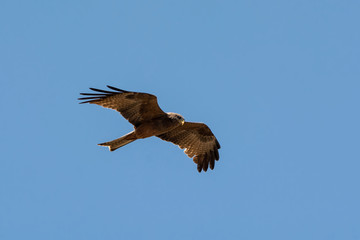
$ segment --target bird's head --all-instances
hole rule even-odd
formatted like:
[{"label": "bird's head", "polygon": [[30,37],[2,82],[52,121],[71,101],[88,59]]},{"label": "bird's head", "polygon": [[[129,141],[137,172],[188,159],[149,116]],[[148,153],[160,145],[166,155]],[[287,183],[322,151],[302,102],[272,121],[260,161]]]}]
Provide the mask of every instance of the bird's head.
[{"label": "bird's head", "polygon": [[178,122],[182,125],[185,123],[185,120],[182,115],[175,113],[167,113],[169,117],[170,118]]}]

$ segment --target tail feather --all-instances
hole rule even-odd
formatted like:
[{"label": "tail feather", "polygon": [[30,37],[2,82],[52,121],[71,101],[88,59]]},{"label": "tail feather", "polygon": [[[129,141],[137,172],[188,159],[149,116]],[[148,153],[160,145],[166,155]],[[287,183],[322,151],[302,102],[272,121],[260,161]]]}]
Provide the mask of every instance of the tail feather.
[{"label": "tail feather", "polygon": [[111,141],[98,144],[98,145],[102,146],[106,146],[110,148],[108,149],[111,151],[113,151],[134,141],[137,139],[133,131],[117,139]]}]

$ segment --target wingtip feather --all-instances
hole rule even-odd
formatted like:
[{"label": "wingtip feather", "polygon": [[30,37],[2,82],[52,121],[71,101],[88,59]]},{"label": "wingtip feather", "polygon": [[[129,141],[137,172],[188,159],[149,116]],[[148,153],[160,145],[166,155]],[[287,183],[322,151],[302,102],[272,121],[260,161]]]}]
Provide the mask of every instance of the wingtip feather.
[{"label": "wingtip feather", "polygon": [[117,93],[115,92],[104,90],[99,89],[95,88],[89,88],[90,90],[99,92],[112,94]]},{"label": "wingtip feather", "polygon": [[105,85],[110,89],[124,93],[127,93],[128,91],[123,90],[109,85]]},{"label": "wingtip feather", "polygon": [[216,145],[219,150],[221,147],[217,139],[216,140]]}]

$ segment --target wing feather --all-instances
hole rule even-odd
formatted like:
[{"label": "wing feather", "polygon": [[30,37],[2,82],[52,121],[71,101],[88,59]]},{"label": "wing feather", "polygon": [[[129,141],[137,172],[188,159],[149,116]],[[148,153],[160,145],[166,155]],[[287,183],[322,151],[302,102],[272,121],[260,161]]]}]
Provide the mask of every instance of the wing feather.
[{"label": "wing feather", "polygon": [[201,123],[185,122],[185,124],[163,134],[156,136],[163,140],[171,142],[177,145],[182,149],[186,149],[183,151],[197,164],[197,168],[199,172],[208,170],[208,166],[210,169],[214,169],[215,165],[215,160],[219,160],[218,148],[220,150],[220,145],[216,138],[210,129],[206,124]]},{"label": "wing feather", "polygon": [[158,117],[165,115],[166,113],[162,111],[157,102],[157,97],[151,94],[146,93],[134,92],[127,91],[111,86],[107,86],[111,91],[94,88],[89,88],[95,93],[80,93],[80,94],[88,97],[79,98],[79,100],[86,100],[79,103],[86,103],[95,104],[118,111],[121,115],[136,127],[142,122]]}]

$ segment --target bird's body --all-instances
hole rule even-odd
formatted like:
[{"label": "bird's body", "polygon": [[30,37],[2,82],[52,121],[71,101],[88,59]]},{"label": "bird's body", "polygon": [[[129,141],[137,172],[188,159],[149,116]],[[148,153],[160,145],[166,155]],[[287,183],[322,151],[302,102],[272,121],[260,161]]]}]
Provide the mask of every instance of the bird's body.
[{"label": "bird's body", "polygon": [[[182,115],[171,113],[166,114],[166,115],[149,120],[142,123],[137,127],[135,127],[135,135],[139,138],[145,138],[153,136],[156,136],[167,132],[175,128],[181,126],[184,122]],[[173,116],[178,116],[182,118],[177,118]]]},{"label": "bird's body", "polygon": [[194,162],[198,165],[198,171],[207,170],[209,165],[212,170],[215,164],[215,160],[219,159],[218,149],[220,148],[220,145],[211,131],[205,124],[199,123],[185,122],[184,118],[179,114],[175,113],[166,113],[162,111],[158,105],[156,96],[147,93],[131,92],[122,90],[114,87],[107,86],[116,92],[91,88],[90,89],[99,93],[80,93],[91,97],[78,98],[85,101],[80,103],[90,103],[97,104],[101,106],[119,111],[128,121],[134,125],[135,130],[115,140],[99,144],[99,145],[108,147],[111,152],[138,139],[149,138],[147,137],[156,136],[166,141],[172,142],[182,148],[189,157],[193,157]]}]

